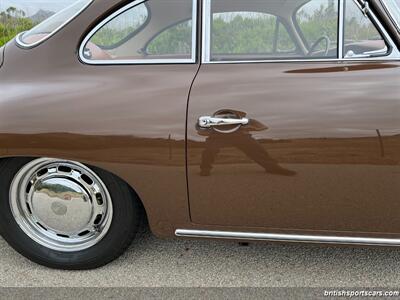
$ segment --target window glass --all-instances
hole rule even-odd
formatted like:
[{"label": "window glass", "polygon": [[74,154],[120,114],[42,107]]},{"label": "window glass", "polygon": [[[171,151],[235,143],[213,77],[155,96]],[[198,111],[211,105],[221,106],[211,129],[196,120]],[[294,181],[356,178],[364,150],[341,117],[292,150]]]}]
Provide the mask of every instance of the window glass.
[{"label": "window glass", "polygon": [[277,5],[276,1],[247,0],[240,3],[236,1],[224,0],[213,0],[211,7],[212,14],[211,25],[211,60],[239,60],[272,59],[282,57],[289,57],[298,56],[297,47],[282,20],[276,13],[281,5]]},{"label": "window glass", "polygon": [[105,24],[95,33],[83,47],[83,56],[86,61],[100,61],[109,60],[133,62],[138,61],[171,59],[178,60],[193,60],[193,42],[192,38],[195,28],[194,29],[193,0],[149,0],[123,11]]},{"label": "window glass", "polygon": [[118,47],[122,43],[128,38],[133,35],[145,24],[149,17],[149,13],[146,4],[142,4],[126,11],[110,21],[99,30],[95,34],[90,41],[103,49],[112,49]]},{"label": "window glass", "polygon": [[303,41],[308,53],[306,54],[310,57],[333,58],[338,58],[338,46],[339,2],[338,0],[311,0],[304,5],[296,12],[295,19],[297,26],[304,41]]},{"label": "window glass", "polygon": [[363,14],[363,13],[353,1],[346,1],[345,12],[345,21],[344,30],[345,34],[344,39],[344,51],[345,57],[349,58],[358,56],[362,57],[366,56],[366,57],[370,56],[383,55],[387,54],[388,50],[384,40],[379,32],[369,18]]},{"label": "window glass", "polygon": [[279,21],[277,24],[277,29],[276,27],[277,33],[277,42],[276,49],[274,49],[274,53],[282,53],[291,54],[295,55],[297,53],[296,50],[296,46],[284,25]]},{"label": "window glass", "polygon": [[52,34],[64,26],[74,17],[78,14],[90,4],[93,0],[80,0],[73,3],[73,4],[49,18],[32,29],[23,34],[20,38],[23,43],[28,45],[32,45],[37,44],[49,37]]},{"label": "window glass", "polygon": [[146,49],[146,54],[151,55],[182,54],[187,54],[191,52],[192,42],[192,19],[175,25],[163,31],[150,41]]}]

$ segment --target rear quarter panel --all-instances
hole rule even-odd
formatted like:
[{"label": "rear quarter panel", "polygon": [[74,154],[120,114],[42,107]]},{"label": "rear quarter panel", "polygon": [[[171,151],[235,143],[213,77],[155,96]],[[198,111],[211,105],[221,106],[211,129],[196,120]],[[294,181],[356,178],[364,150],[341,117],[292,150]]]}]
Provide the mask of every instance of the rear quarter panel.
[{"label": "rear quarter panel", "polygon": [[20,49],[13,41],[7,45],[7,58],[0,72],[0,157],[28,156],[33,157],[53,157],[78,161],[103,168],[125,180],[136,192],[144,204],[152,231],[159,236],[173,236],[173,224],[189,222],[185,167],[185,130],[187,98],[191,82],[198,68],[197,64],[179,65],[92,66],[83,64],[78,60],[77,49],[83,37],[76,33],[93,26],[92,22],[120,1],[96,1],[74,21],[44,43],[30,50]]}]

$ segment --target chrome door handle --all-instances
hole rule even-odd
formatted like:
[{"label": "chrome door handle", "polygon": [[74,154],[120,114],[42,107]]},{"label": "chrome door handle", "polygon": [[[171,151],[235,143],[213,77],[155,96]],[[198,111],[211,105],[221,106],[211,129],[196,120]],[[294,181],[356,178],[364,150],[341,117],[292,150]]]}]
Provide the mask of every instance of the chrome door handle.
[{"label": "chrome door handle", "polygon": [[234,118],[221,118],[208,116],[204,116],[199,118],[198,123],[201,128],[209,128],[221,126],[232,125],[245,125],[249,124],[249,119],[245,118],[236,119]]}]

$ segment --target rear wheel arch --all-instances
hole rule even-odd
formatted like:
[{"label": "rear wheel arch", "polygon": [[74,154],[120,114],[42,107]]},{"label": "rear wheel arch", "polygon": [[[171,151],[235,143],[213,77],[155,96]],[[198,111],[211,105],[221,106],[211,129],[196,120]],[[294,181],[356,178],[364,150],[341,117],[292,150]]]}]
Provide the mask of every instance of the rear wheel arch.
[{"label": "rear wheel arch", "polygon": [[[94,162],[89,162],[81,160],[75,158],[62,156],[57,157],[57,159],[68,160],[78,162],[83,164],[90,168],[94,167],[101,170],[106,172],[117,178],[125,184],[126,184],[130,191],[132,195],[138,202],[141,207],[143,213],[143,217],[148,218],[146,207],[145,202],[144,204],[143,198],[134,186],[121,176],[112,170],[106,168],[105,169],[103,165],[97,164]],[[2,156],[0,159],[0,168],[9,161],[13,159],[18,159],[25,160],[27,163],[32,160],[45,157],[46,156]]]},{"label": "rear wheel arch", "polygon": [[[0,161],[0,171],[3,190],[0,191],[2,196],[0,205],[2,209],[1,233],[13,248],[33,261],[50,267],[66,269],[89,269],[101,266],[119,257],[128,247],[140,228],[146,215],[141,199],[133,188],[123,179],[103,168],[87,164],[83,164],[73,160],[31,157],[2,157]],[[45,209],[56,202],[63,206],[79,206],[86,201],[84,205],[97,206],[97,200],[88,202],[84,199],[97,199],[94,195],[81,197],[73,191],[66,191],[49,187],[55,175],[60,181],[66,180],[71,176],[71,181],[61,184],[65,187],[72,187],[78,175],[80,180],[86,175],[94,174],[93,180],[85,191],[90,191],[96,187],[102,186],[106,188],[106,194],[111,197],[111,210],[117,214],[110,217],[113,221],[102,237],[93,237],[93,243],[90,239],[92,234],[96,234],[98,227],[100,223],[83,223],[94,227],[94,231],[87,231],[88,236],[80,242],[81,224],[82,218],[76,224],[75,219],[82,215],[72,207],[68,209],[68,213],[65,217],[73,217],[74,222],[66,221],[63,216],[60,223],[51,221],[53,217],[53,213],[43,215],[40,207],[44,205]],[[72,223],[75,233],[69,236],[62,236],[58,233],[64,233]],[[62,171],[66,166],[70,165],[71,169]],[[42,167],[48,172],[42,176]],[[84,173],[78,173],[80,166]],[[63,222],[67,222],[67,227],[62,226]],[[30,176],[25,176],[27,169]],[[82,212],[86,216],[86,208]],[[26,186],[33,186],[27,190]],[[56,230],[60,226],[61,232]],[[46,252],[53,253],[47,256]],[[72,198],[73,202],[67,201]],[[18,194],[13,193],[18,190]]]}]

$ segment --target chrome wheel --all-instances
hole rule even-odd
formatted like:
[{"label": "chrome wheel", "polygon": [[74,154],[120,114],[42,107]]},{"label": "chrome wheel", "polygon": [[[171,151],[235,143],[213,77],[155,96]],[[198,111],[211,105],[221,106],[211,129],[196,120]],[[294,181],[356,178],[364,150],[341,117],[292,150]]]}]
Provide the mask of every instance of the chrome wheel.
[{"label": "chrome wheel", "polygon": [[101,179],[89,168],[77,162],[45,158],[41,158],[32,161],[25,165],[15,176],[10,187],[10,205],[13,216],[20,227],[28,236],[41,245],[54,250],[66,252],[80,251],[96,245],[107,233],[111,224],[113,213],[112,201],[110,195]]}]

